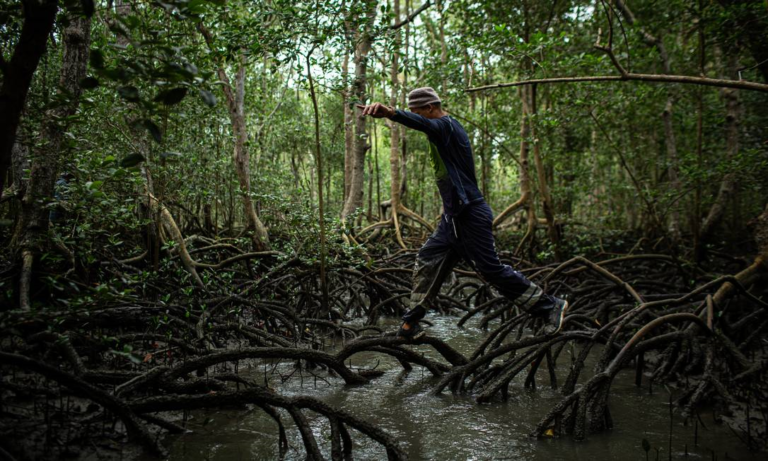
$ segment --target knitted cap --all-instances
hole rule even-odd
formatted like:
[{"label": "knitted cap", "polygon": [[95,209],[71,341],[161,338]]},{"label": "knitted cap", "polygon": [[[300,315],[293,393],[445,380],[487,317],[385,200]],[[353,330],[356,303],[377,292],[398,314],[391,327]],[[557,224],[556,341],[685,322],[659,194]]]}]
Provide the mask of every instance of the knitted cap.
[{"label": "knitted cap", "polygon": [[429,87],[421,87],[423,88],[418,88],[411,91],[408,96],[408,108],[417,108],[426,106],[430,104],[434,104],[441,103],[441,100],[433,88]]}]

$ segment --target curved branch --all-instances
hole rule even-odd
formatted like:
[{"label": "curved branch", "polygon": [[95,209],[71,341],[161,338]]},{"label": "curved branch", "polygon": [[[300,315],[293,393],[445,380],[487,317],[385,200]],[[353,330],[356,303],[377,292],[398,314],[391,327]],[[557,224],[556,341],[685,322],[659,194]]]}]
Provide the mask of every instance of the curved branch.
[{"label": "curved branch", "polygon": [[768,92],[768,85],[754,82],[719,79],[678,75],[646,74],[628,73],[622,76],[598,76],[566,77],[535,79],[517,82],[502,83],[465,89],[465,92],[473,92],[490,90],[508,87],[514,87],[527,85],[557,83],[597,82],[638,81],[656,83],[675,83],[701,85],[722,88],[730,88],[764,92]]}]

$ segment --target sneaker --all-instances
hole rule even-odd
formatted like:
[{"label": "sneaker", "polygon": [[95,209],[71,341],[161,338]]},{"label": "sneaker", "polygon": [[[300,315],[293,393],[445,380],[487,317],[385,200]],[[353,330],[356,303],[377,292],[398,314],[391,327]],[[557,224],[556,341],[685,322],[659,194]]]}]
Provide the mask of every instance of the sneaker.
[{"label": "sneaker", "polygon": [[420,325],[418,321],[412,321],[410,322],[404,322],[401,326],[397,333],[397,336],[402,337],[411,341],[422,337],[427,333]]},{"label": "sneaker", "polygon": [[569,307],[569,301],[558,298],[554,298],[555,305],[547,317],[547,324],[544,329],[544,333],[548,336],[554,335],[560,331],[562,326],[565,315]]}]

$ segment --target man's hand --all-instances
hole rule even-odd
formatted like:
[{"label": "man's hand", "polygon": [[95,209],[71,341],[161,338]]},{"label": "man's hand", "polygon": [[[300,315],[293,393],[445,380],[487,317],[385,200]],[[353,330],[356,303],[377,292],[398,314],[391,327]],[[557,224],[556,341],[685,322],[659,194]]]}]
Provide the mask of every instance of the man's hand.
[{"label": "man's hand", "polygon": [[380,103],[375,103],[370,105],[365,105],[357,104],[356,106],[362,111],[360,117],[369,116],[376,118],[390,118],[395,115],[395,110],[391,108]]}]

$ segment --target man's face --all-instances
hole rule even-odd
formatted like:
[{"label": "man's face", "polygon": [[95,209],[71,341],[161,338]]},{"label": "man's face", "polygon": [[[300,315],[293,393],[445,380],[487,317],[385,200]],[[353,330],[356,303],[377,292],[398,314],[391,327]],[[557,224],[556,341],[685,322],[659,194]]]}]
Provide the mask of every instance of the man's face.
[{"label": "man's face", "polygon": [[409,109],[414,113],[427,118],[431,118],[431,116],[433,112],[434,107],[431,105],[421,107],[413,108]]}]

